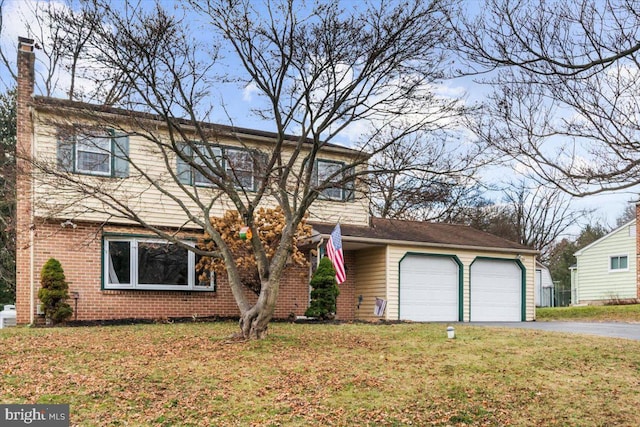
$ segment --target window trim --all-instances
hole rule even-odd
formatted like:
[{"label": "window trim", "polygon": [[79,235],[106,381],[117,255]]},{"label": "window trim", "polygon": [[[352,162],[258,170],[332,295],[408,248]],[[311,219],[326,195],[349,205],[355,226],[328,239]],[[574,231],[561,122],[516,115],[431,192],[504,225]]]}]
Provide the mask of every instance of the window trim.
[{"label": "window trim", "polygon": [[[608,265],[610,274],[611,273],[625,272],[629,271],[629,258],[628,254],[620,254],[616,255],[610,255],[609,258],[609,265]],[[626,267],[624,268],[613,268],[612,264],[614,259],[618,258],[618,265],[620,265],[620,261],[622,258],[626,259]]]},{"label": "window trim", "polygon": [[[235,169],[231,168],[231,163],[229,160],[229,153],[235,152],[243,154],[248,156],[251,163],[251,170],[246,170],[240,169],[239,172],[251,172],[251,182],[248,188],[251,191],[255,191],[256,185],[256,178],[255,180],[256,168],[255,161],[251,154],[250,150],[241,148],[231,147],[226,147],[223,149],[221,149],[223,154],[222,158],[224,163],[225,172],[229,175],[233,176],[235,181],[239,181],[237,178]],[[236,188],[242,189],[246,188],[241,185],[236,185]]]},{"label": "window trim", "polygon": [[[175,244],[167,240],[149,236],[113,234],[115,235],[104,235],[102,241],[102,290],[136,290],[161,291],[215,292],[217,289],[217,278],[214,272],[211,273],[211,278],[209,286],[199,286],[196,268],[196,253],[190,250],[187,252],[188,274],[187,285],[138,284],[138,243],[143,242],[166,244]],[[130,253],[129,254],[129,263],[130,283],[124,284],[115,284],[109,282],[109,242],[129,242]],[[181,242],[191,246],[195,246],[195,241],[184,240]]]},{"label": "window trim", "polygon": [[[76,126],[72,134],[59,133],[57,139],[57,168],[69,173],[107,178],[125,178],[129,176],[129,136],[125,133],[117,133],[114,129],[92,130],[91,129],[83,131],[81,126]],[[89,150],[79,150],[81,151],[108,154],[109,157],[108,162],[109,172],[95,171],[80,168],[78,163],[79,155],[78,157],[79,145],[83,143],[79,139],[79,135],[86,135],[86,139],[98,138],[108,140],[109,148],[108,153],[101,149]]]},{"label": "window trim", "polygon": [[[319,200],[343,202],[353,201],[355,198],[355,180],[352,182],[345,182],[339,187],[329,187],[319,190]],[[323,159],[316,159],[313,176],[314,186],[318,186],[320,166],[322,164],[328,164],[339,165],[341,170],[340,179],[341,181],[344,177],[346,172],[354,167],[346,168],[346,163],[342,161]],[[325,194],[326,191],[335,189],[340,190],[340,197],[332,197]]]},{"label": "window trim", "polygon": [[[200,182],[195,180],[196,171],[193,165],[196,161],[193,148],[191,144],[203,146],[198,150],[205,153],[208,148],[198,141],[194,141],[188,144],[184,144],[182,150],[184,151],[184,155],[190,159],[190,161],[186,161],[176,154],[176,175],[179,181],[185,184],[194,186],[207,188],[216,187],[213,183]],[[229,169],[229,163],[226,156],[228,151],[234,151],[248,153],[252,163],[251,180],[251,187],[244,187],[236,184],[235,187],[239,189],[243,189],[250,192],[256,191],[256,160],[251,154],[252,150],[244,147],[230,146],[211,144],[210,148],[213,152],[218,151],[215,155],[218,156],[222,167],[226,173],[233,177],[232,169]]]},{"label": "window trim", "polygon": [[[74,139],[73,146],[73,171],[79,174],[101,176],[113,176],[114,162],[114,146],[113,135],[109,134],[99,135],[93,135],[87,136],[82,139],[90,140],[101,139],[107,141],[109,146],[108,153],[106,150],[99,148],[94,148],[84,142],[78,140],[77,135]],[[108,171],[105,172],[85,169],[81,169],[79,162],[80,157],[79,152],[101,154],[105,154],[109,157],[106,163],[108,166]],[[80,150],[80,146],[83,146],[84,150]]]},{"label": "window trim", "polygon": [[[207,182],[201,181],[196,180],[197,172],[193,165],[191,166],[190,181],[193,181],[192,184],[199,187],[212,187],[216,186],[211,182]],[[215,145],[210,148],[212,154],[220,159],[220,161],[223,161],[223,149],[219,146]],[[191,152],[191,158],[194,163],[202,164],[204,167],[204,162],[201,162],[201,158],[195,159],[194,154],[192,149]],[[207,154],[207,148],[203,146],[203,148],[198,150],[203,151],[203,154]],[[211,162],[215,160],[212,158],[207,160]]]}]

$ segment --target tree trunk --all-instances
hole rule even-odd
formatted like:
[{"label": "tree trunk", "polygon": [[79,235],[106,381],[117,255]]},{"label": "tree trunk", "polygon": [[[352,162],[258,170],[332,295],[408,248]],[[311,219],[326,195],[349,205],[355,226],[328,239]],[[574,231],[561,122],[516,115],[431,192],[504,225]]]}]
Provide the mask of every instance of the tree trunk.
[{"label": "tree trunk", "polygon": [[275,309],[279,287],[279,281],[270,280],[262,283],[261,291],[257,302],[252,308],[241,315],[239,323],[240,329],[240,336],[246,340],[262,339],[266,337],[269,323],[273,316]]}]

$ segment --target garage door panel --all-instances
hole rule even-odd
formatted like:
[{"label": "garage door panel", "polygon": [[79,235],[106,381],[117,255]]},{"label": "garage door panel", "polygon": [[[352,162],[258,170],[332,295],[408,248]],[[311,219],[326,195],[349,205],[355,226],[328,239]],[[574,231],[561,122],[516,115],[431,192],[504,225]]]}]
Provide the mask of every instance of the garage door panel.
[{"label": "garage door panel", "polygon": [[481,259],[476,261],[471,265],[470,274],[470,312],[472,321],[522,321],[522,273],[520,267],[515,261],[507,260],[487,260]]},{"label": "garage door panel", "polygon": [[400,315],[402,320],[425,321],[457,321],[459,306],[459,265],[450,257],[440,257],[413,255],[409,255],[402,260],[400,266]]}]

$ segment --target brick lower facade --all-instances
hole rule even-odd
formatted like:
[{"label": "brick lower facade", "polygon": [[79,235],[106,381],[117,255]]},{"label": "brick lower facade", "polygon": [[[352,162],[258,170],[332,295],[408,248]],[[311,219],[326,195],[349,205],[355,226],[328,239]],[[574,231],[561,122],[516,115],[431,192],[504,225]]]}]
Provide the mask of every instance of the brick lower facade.
[{"label": "brick lower facade", "polygon": [[[102,290],[102,231],[116,231],[139,235],[150,235],[144,229],[133,227],[103,228],[100,224],[88,223],[77,223],[75,228],[71,226],[62,227],[60,221],[38,223],[34,231],[34,244],[32,249],[34,256],[34,311],[38,304],[37,295],[40,271],[45,262],[50,258],[55,258],[61,262],[69,287],[70,296],[75,292],[79,298],[68,301],[74,309],[73,319],[81,321],[124,319],[153,319],[203,317],[237,317],[240,313],[226,278],[219,274],[215,292],[189,291]],[[282,279],[275,314],[275,319],[286,319],[292,315],[301,316],[308,306],[309,292],[309,267],[288,267]],[[337,318],[343,320],[353,320],[355,315],[355,271],[353,254],[345,253],[348,280],[340,286],[341,293],[338,299]],[[18,264],[19,273],[17,287],[18,293],[17,304],[18,324],[30,323],[31,293],[29,263]],[[248,296],[255,299],[255,295],[247,291]],[[35,316],[36,322],[43,320],[40,316]]]}]

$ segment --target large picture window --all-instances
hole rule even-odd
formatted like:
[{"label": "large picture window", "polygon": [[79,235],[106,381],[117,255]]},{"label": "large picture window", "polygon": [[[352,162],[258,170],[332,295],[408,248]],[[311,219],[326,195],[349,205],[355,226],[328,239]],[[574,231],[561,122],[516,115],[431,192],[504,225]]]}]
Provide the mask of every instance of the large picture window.
[{"label": "large picture window", "polygon": [[[215,290],[215,275],[200,271],[196,268],[199,258],[194,252],[175,244],[161,240],[154,239],[119,237],[109,237],[104,239],[104,289],[138,289],[161,290]],[[201,280],[204,276],[208,280]]]}]

